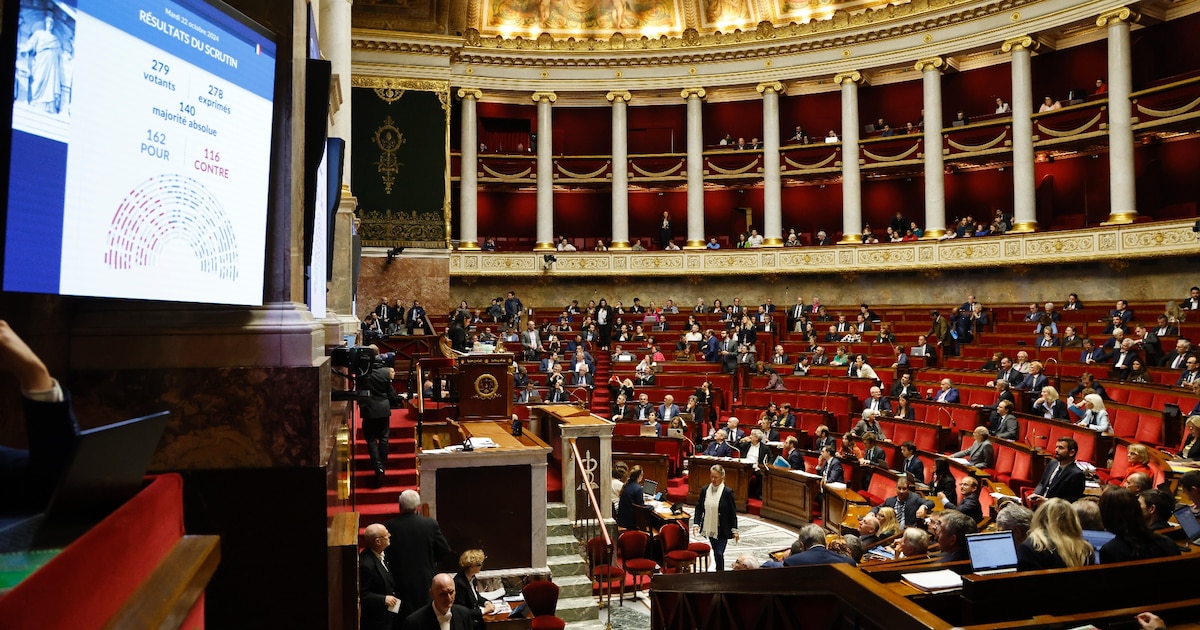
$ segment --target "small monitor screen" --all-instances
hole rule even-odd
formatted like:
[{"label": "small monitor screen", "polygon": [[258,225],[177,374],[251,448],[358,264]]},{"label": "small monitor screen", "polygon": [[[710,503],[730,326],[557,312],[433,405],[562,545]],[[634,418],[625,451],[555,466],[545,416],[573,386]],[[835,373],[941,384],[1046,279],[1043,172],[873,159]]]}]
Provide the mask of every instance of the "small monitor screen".
[{"label": "small monitor screen", "polygon": [[262,304],[276,50],[270,34],[217,0],[74,0],[21,3],[16,27],[15,76],[4,249],[3,290],[35,293],[251,305]]},{"label": "small monitor screen", "polygon": [[966,537],[973,569],[977,571],[993,570],[1016,566],[1017,562],[1015,543],[1011,531],[1000,531],[992,533],[985,533],[970,535]]},{"label": "small monitor screen", "polygon": [[657,492],[658,482],[653,480],[645,480],[643,487],[643,491],[645,495],[654,496]]}]

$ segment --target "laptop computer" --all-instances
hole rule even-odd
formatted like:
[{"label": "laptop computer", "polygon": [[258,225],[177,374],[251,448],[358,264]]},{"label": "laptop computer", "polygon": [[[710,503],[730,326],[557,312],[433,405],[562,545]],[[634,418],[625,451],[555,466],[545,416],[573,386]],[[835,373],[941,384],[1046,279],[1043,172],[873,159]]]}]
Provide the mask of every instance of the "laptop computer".
[{"label": "laptop computer", "polygon": [[967,545],[972,565],[972,572],[979,575],[988,575],[1002,573],[1015,572],[1017,565],[1016,547],[1012,532],[1005,531],[978,533],[966,536]]},{"label": "laptop computer", "polygon": [[926,357],[926,350],[925,346],[914,346],[910,348],[908,353],[910,357]]},{"label": "laptop computer", "polygon": [[684,430],[679,428],[667,428],[667,436],[670,437],[680,438],[684,437]]},{"label": "laptop computer", "polygon": [[1102,546],[1115,538],[1115,534],[1106,531],[1098,530],[1090,530],[1084,529],[1081,536],[1094,547],[1094,564],[1100,564],[1100,560],[1099,551]]},{"label": "laptop computer", "polygon": [[658,426],[654,424],[646,425],[648,424],[642,424],[640,427],[640,436],[658,437]]},{"label": "laptop computer", "polygon": [[1192,511],[1190,506],[1183,506],[1174,512],[1175,519],[1180,525],[1188,539],[1195,544],[1200,544],[1200,526],[1200,522]]},{"label": "laptop computer", "polygon": [[[160,440],[170,412],[164,411],[134,419],[80,432],[74,455],[60,477],[46,511],[40,514],[10,515],[4,518],[9,524],[0,533],[0,553],[64,547],[85,532],[141,490],[146,471]],[[9,532],[9,528],[14,526],[24,531]]]},{"label": "laptop computer", "polygon": [[662,494],[658,492],[658,482],[653,480],[645,480],[643,486],[643,491],[646,498],[656,500],[660,500]]}]

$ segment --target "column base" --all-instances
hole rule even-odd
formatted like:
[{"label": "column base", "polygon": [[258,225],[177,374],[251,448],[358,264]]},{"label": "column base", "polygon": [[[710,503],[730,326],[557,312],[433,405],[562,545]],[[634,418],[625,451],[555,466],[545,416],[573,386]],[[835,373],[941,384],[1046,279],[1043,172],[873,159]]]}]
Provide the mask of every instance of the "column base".
[{"label": "column base", "polygon": [[462,241],[457,248],[458,251],[471,251],[480,250],[480,245],[475,241]]},{"label": "column base", "polygon": [[631,250],[631,244],[627,241],[614,241],[609,244],[608,249],[611,251],[616,250],[620,251]]},{"label": "column base", "polygon": [[763,247],[774,248],[782,247],[784,242],[782,238],[774,237],[764,239]]},{"label": "column base", "polygon": [[946,231],[942,229],[927,229],[920,240],[938,240],[946,234]]},{"label": "column base", "polygon": [[556,251],[555,243],[551,242],[537,242],[535,246],[533,251],[538,252]]},{"label": "column base", "polygon": [[861,233],[852,233],[844,234],[842,239],[837,243],[841,245],[856,244],[862,244],[862,238]]},{"label": "column base", "polygon": [[1026,221],[1022,222],[1015,222],[1012,228],[1006,233],[1013,234],[1031,233],[1037,231],[1038,223],[1035,221]]},{"label": "column base", "polygon": [[1111,213],[1107,220],[1101,223],[1102,226],[1119,225],[1124,225],[1134,223],[1139,215],[1138,211],[1131,211],[1133,212]]},{"label": "column base", "polygon": [[699,250],[706,249],[707,245],[706,241],[702,240],[688,240],[682,249],[693,250]]}]

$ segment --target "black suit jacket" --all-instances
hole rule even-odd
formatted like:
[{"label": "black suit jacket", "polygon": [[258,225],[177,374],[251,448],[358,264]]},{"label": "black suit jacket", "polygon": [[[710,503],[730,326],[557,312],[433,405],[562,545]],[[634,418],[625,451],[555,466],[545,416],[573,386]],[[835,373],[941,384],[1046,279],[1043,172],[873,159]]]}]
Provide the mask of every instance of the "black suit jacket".
[{"label": "black suit jacket", "polygon": [[1042,479],[1033,492],[1046,498],[1062,498],[1069,502],[1073,502],[1083,496],[1085,489],[1085,475],[1073,461],[1059,473],[1052,483],[1048,483],[1051,476],[1058,466],[1055,462],[1048,464]]},{"label": "black suit jacket", "polygon": [[0,446],[0,487],[4,487],[4,498],[0,510],[42,510],[48,504],[61,475],[70,462],[78,437],[78,425],[72,410],[69,393],[63,389],[64,401],[55,403],[38,402],[23,399],[25,421],[29,450],[17,449]]},{"label": "black suit jacket", "polygon": [[[733,537],[733,530],[738,529],[737,518],[737,509],[734,494],[728,486],[724,486],[720,497],[717,515],[707,515],[718,519],[718,539],[728,539]],[[705,485],[702,489],[695,510],[693,524],[703,529],[703,525],[705,517],[705,501],[711,485]]]},{"label": "black suit jacket", "polygon": [[396,614],[388,610],[385,603],[386,595],[396,595],[394,576],[382,564],[370,549],[364,549],[360,554],[360,583],[361,617],[360,625],[362,630],[391,630]]},{"label": "black suit jacket", "polygon": [[[440,630],[440,626],[431,603],[425,605],[406,618],[401,626],[401,630]],[[451,609],[450,630],[473,630],[470,610],[454,603]]]},{"label": "black suit jacket", "polygon": [[920,520],[917,516],[917,511],[921,506],[926,505],[928,510],[932,508],[932,504],[927,502],[914,492],[910,491],[905,502],[901,504],[896,496],[889,497],[878,507],[872,508],[872,512],[878,513],[879,507],[892,507],[898,514],[903,510],[905,527],[913,526]]},{"label": "black suit jacket", "polygon": [[983,515],[978,493],[963,496],[960,503],[956,504],[951,503],[945,506],[948,509],[953,509],[969,516],[977,523],[983,520]]},{"label": "black suit jacket", "polygon": [[437,522],[433,519],[412,513],[400,515],[386,522],[385,526],[391,535],[392,544],[384,551],[389,567],[393,567],[393,576],[396,581],[397,595],[402,599],[401,617],[406,618],[419,608],[430,603],[430,588],[434,576],[437,572],[437,562],[451,554],[451,550]]},{"label": "black suit jacket", "polygon": [[395,391],[386,369],[373,369],[367,376],[367,389],[370,395],[360,403],[362,416],[369,419],[386,418],[390,416],[391,409],[401,407],[402,401]]},{"label": "black suit jacket", "polygon": [[475,630],[483,630],[485,626],[482,609],[486,601],[478,595],[471,580],[461,571],[456,574],[454,579],[456,592],[455,597],[455,604],[471,611],[472,624]]},{"label": "black suit jacket", "polygon": [[[760,442],[759,446],[758,457],[754,463],[761,465],[772,464],[775,459],[772,449],[766,442]],[[747,442],[739,447],[740,453],[742,458],[747,457],[751,444]]]}]

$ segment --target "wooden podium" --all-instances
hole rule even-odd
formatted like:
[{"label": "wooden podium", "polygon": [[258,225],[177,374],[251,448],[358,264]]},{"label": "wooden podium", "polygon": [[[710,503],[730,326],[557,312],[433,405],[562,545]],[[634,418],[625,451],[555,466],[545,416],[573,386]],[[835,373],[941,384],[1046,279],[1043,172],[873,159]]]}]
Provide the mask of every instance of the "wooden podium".
[{"label": "wooden podium", "polygon": [[513,355],[509,353],[483,353],[461,356],[457,360],[459,390],[459,421],[487,421],[510,420],[513,409],[513,381],[510,371],[513,364]]}]

